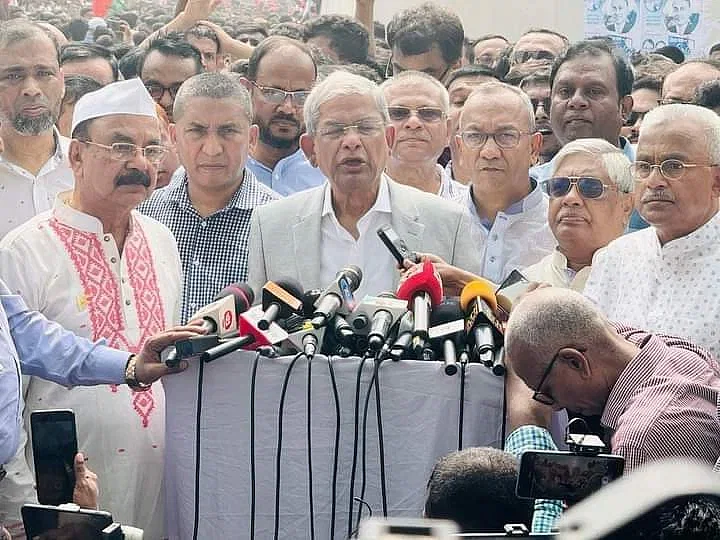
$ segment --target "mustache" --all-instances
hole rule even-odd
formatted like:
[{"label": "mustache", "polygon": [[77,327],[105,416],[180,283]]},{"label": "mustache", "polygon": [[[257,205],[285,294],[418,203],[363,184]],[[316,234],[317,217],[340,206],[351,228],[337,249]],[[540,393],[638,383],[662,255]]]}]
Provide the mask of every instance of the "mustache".
[{"label": "mustache", "polygon": [[674,202],[675,200],[673,194],[663,189],[661,190],[657,190],[646,192],[642,197],[640,203],[656,202]]},{"label": "mustache", "polygon": [[273,115],[270,120],[270,122],[277,121],[283,121],[295,124],[295,125],[299,126],[299,122],[294,116],[281,113],[280,113]]},{"label": "mustache", "polygon": [[116,186],[131,185],[142,185],[148,188],[151,184],[151,178],[146,172],[134,169],[129,172],[116,177],[115,184]]}]

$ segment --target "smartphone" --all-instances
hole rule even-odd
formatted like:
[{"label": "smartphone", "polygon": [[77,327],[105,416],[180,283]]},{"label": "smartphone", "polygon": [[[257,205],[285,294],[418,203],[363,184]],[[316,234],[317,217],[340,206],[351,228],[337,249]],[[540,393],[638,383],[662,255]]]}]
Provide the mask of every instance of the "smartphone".
[{"label": "smartphone", "polygon": [[414,252],[409,249],[403,239],[399,237],[399,236],[390,225],[384,225],[377,230],[377,233],[381,240],[397,261],[400,266],[402,266],[405,259],[412,261],[411,262],[416,264],[420,262],[419,256]]},{"label": "smartphone", "polygon": [[109,512],[76,508],[72,509],[60,508],[53,506],[27,504],[22,506],[21,511],[26,537],[32,539],[47,533],[51,533],[53,538],[72,538],[76,539],[91,538],[99,538],[105,528],[113,524],[112,516]]},{"label": "smartphone", "polygon": [[31,413],[31,435],[35,469],[38,500],[42,505],[57,505],[72,502],[73,492],[75,484],[74,467],[74,458],[78,451],[77,437],[75,419],[73,411],[68,409],[35,411]]},{"label": "smartphone", "polygon": [[361,522],[358,540],[451,540],[458,532],[456,525],[450,521],[409,518],[371,518]]},{"label": "smartphone", "polygon": [[539,451],[528,451],[522,454],[516,487],[516,496],[524,498],[539,498],[563,500],[571,502],[578,502],[622,475],[624,468],[624,460],[622,456],[608,454],[586,455],[579,455],[569,452]]},{"label": "smartphone", "polygon": [[513,306],[521,295],[525,293],[528,287],[531,282],[521,273],[517,270],[513,270],[501,284],[496,291],[496,295],[498,307],[498,316],[501,320],[506,321]]}]

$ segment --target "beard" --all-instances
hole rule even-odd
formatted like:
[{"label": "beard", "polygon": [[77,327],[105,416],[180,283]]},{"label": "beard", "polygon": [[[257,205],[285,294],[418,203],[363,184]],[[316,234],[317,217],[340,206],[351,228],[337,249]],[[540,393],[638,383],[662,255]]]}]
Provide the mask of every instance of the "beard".
[{"label": "beard", "polygon": [[[291,148],[298,144],[302,131],[300,124],[294,117],[283,115],[274,115],[268,123],[262,122],[258,119],[255,120],[259,128],[259,140],[263,143],[273,148],[283,150]],[[297,134],[293,137],[278,137],[272,133],[271,125],[273,120],[281,120],[293,123],[297,126]]]},{"label": "beard", "polygon": [[15,131],[22,135],[29,136],[36,136],[51,129],[55,125],[56,117],[51,110],[39,116],[31,116],[27,117],[19,114],[12,118],[11,123]]}]

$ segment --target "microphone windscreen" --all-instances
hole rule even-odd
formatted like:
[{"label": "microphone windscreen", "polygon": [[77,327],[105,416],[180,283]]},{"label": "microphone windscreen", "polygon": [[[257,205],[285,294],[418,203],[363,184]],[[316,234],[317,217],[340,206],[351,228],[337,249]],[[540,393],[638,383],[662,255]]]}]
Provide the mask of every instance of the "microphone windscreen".
[{"label": "microphone windscreen", "polygon": [[[274,281],[277,285],[296,298],[301,300],[303,293],[304,289],[297,280],[287,277],[282,278]],[[264,306],[264,310],[268,307]]]},{"label": "microphone windscreen", "polygon": [[497,301],[495,293],[495,284],[485,279],[479,279],[469,282],[463,289],[460,296],[460,306],[463,311],[466,311],[469,305],[476,297],[480,297],[482,299],[490,306],[493,311],[497,311]]},{"label": "microphone windscreen", "polygon": [[235,300],[235,310],[237,315],[248,310],[254,301],[254,292],[250,286],[243,282],[239,282],[228,285],[224,288],[216,295],[215,300],[221,299],[226,296],[233,296]]},{"label": "microphone windscreen", "polygon": [[441,279],[432,262],[426,260],[422,265],[417,265],[406,274],[397,291],[397,297],[403,300],[410,302],[415,295],[422,292],[429,293],[433,307],[442,301],[443,292]]},{"label": "microphone windscreen", "polygon": [[350,286],[353,291],[357,290],[362,280],[363,276],[362,270],[358,266],[354,265],[348,265],[348,266],[339,271],[338,275],[343,274],[350,283]]},{"label": "microphone windscreen", "polygon": [[433,308],[430,318],[430,325],[435,326],[454,321],[464,319],[464,315],[461,309],[457,298],[448,298],[443,301]]}]

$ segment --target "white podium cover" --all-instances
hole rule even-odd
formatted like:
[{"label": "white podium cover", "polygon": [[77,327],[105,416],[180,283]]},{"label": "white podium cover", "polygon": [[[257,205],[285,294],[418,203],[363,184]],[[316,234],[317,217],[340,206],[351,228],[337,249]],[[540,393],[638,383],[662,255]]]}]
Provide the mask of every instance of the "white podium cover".
[{"label": "white podium cover", "polygon": [[[387,495],[389,516],[421,516],[427,480],[436,459],[458,448],[460,373],[447,377],[440,362],[383,362],[379,374]],[[201,453],[198,539],[251,539],[251,375],[255,353],[237,352],[204,366],[201,430]],[[340,399],[341,427],[336,492],[336,510],[334,536],[331,532],[333,459],[336,416],[327,358],[317,356],[312,362],[311,436],[315,539],[347,538],[350,486],[354,446],[356,380],[360,359],[332,359]],[[194,361],[185,373],[164,378],[166,397],[166,514],[170,539],[192,539],[193,533],[195,494],[195,446],[198,363]],[[310,538],[310,521],[307,424],[308,360],[302,356],[292,370],[285,401],[282,434],[278,539]],[[274,539],[275,518],[275,460],[277,455],[279,406],[283,380],[292,358],[259,359],[255,389],[255,509],[254,539]],[[496,377],[483,365],[473,364],[466,369],[463,446],[501,446],[503,377]],[[367,419],[367,482],[364,497],[375,515],[382,515],[378,433],[374,393],[372,394]],[[367,360],[361,378],[360,425],[354,496],[361,496],[362,475],[362,411],[374,365]],[[361,505],[354,504],[355,517]]]}]

